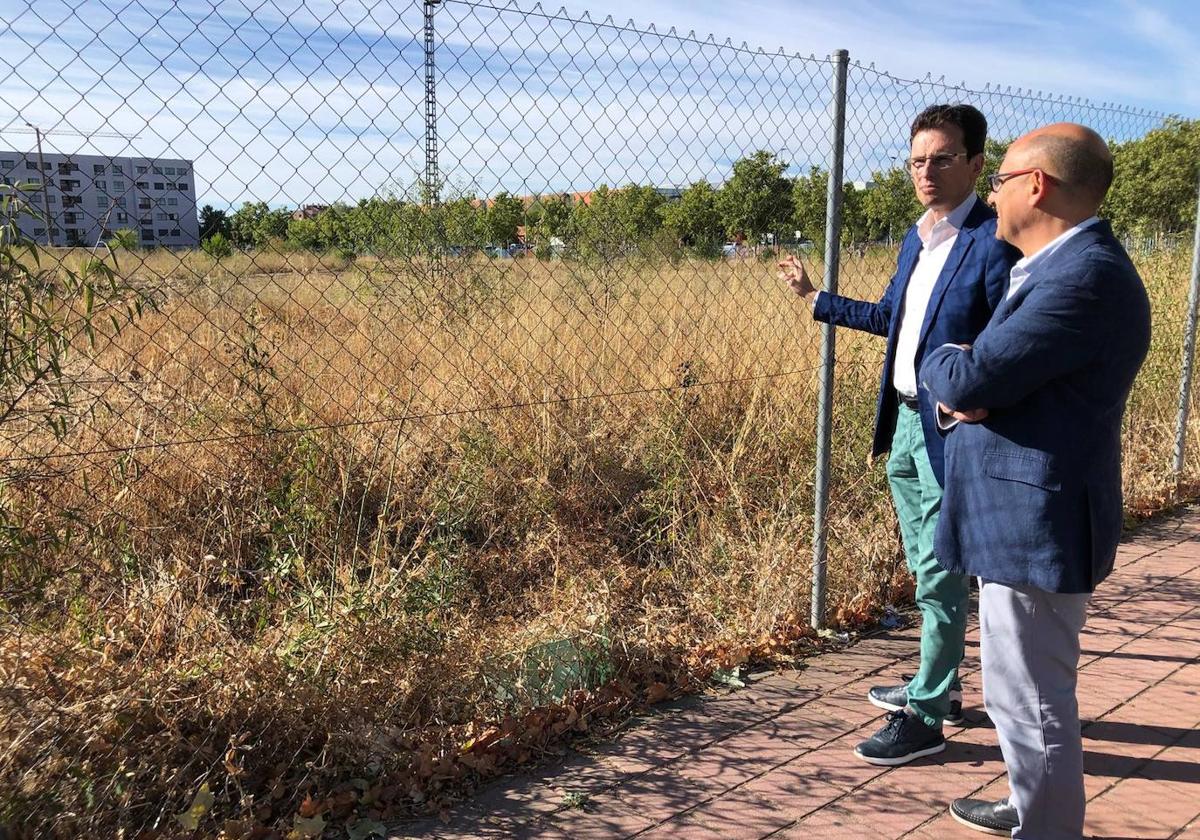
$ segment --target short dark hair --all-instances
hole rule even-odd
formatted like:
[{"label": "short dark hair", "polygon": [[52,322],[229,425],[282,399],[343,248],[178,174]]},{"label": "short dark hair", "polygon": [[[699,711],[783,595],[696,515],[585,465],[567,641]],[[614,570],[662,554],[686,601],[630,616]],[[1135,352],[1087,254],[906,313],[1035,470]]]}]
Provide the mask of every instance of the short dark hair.
[{"label": "short dark hair", "polygon": [[984,152],[987,130],[987,121],[982,112],[970,105],[960,103],[932,105],[923,110],[913,121],[910,134],[910,143],[919,131],[941,128],[947,125],[953,125],[960,129],[968,156],[973,157]]}]

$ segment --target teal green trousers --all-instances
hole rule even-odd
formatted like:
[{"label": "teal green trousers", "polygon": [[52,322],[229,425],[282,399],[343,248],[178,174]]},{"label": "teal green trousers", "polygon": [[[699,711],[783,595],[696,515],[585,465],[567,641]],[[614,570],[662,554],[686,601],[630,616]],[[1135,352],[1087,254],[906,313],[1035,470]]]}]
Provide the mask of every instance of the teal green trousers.
[{"label": "teal green trousers", "polygon": [[900,527],[908,567],[916,581],[916,602],[921,616],[920,666],[907,688],[908,704],[928,725],[939,729],[949,710],[949,689],[959,687],[958,668],[963,656],[969,595],[967,576],[945,571],[937,563],[934,553],[934,539],[942,498],[942,490],[929,463],[919,413],[901,404],[887,467],[887,472]]}]

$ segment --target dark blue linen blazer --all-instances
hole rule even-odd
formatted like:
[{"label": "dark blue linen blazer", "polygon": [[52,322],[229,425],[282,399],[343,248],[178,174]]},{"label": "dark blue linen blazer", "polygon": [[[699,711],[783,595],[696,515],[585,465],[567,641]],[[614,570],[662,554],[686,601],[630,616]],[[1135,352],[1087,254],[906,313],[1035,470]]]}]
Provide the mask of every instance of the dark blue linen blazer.
[{"label": "dark blue linen blazer", "polygon": [[[915,360],[918,371],[927,349],[946,343],[971,343],[986,324],[1003,296],[1012,264],[1021,256],[1014,248],[995,238],[996,220],[994,211],[979,198],[965,220],[931,294],[921,328]],[[819,295],[813,312],[816,320],[888,337],[876,409],[872,458],[889,451],[896,424],[898,405],[892,381],[901,318],[907,287],[922,247],[915,223],[908,231],[902,243],[896,270],[878,304],[824,292]],[[929,460],[939,483],[943,483],[943,440],[937,429],[933,404],[928,401],[927,394],[918,388],[919,410]]]},{"label": "dark blue linen blazer", "polygon": [[1150,307],[1142,280],[1106,222],[1096,223],[1073,236],[1034,270],[1011,298],[1004,300],[969,351],[946,347],[928,351],[918,377],[932,399],[955,409],[987,408],[990,413],[983,422],[957,425],[946,435],[946,489],[935,539],[935,554],[943,568],[1011,585],[1029,585],[1049,592],[1090,593],[1112,570],[1123,519],[1121,485],[1121,421],[1130,388],[1150,346]]}]

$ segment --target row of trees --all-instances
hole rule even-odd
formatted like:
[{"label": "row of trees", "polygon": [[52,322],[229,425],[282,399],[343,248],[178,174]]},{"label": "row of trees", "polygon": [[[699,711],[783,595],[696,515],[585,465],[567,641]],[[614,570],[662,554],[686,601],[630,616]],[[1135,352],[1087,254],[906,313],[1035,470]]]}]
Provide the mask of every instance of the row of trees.
[{"label": "row of trees", "polygon": [[[585,203],[566,196],[541,197],[530,203],[504,192],[485,203],[467,195],[452,197],[430,211],[418,188],[414,196],[375,197],[350,205],[335,205],[312,218],[292,218],[287,210],[273,210],[261,202],[248,202],[231,214],[205,206],[201,214],[201,238],[217,237],[246,249],[281,240],[296,248],[390,255],[417,254],[432,247],[471,248],[514,243],[523,224],[526,241],[544,254],[559,250],[582,256],[607,256],[646,246],[685,247],[700,255],[719,255],[722,243],[741,235],[748,242],[807,240],[823,245],[828,173],[817,166],[798,177],[787,177],[788,162],[765,150],[735,161],[729,178],[719,187],[702,180],[686,188],[678,200],[669,200],[652,187],[631,185],[618,189],[598,188]],[[1146,235],[1175,232],[1194,224],[1196,207],[1196,163],[1200,158],[1200,121],[1174,120],[1138,139],[1113,145],[1118,176],[1102,211],[1120,232]],[[898,166],[874,173],[865,190],[846,183],[843,194],[843,244],[898,239],[921,212],[906,169]],[[989,139],[978,192],[987,196],[986,176],[998,170],[1008,143]]]}]

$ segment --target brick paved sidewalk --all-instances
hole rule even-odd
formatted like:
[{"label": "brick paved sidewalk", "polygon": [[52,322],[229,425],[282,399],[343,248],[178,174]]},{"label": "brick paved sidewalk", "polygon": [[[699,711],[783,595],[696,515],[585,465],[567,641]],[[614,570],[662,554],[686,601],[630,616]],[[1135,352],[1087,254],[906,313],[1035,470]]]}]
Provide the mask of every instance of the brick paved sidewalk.
[{"label": "brick paved sidewalk", "polygon": [[[953,797],[1000,798],[1008,793],[995,734],[981,713],[977,626],[971,624],[963,676],[968,727],[947,729],[947,751],[900,768],[876,768],[854,757],[851,748],[881,725],[881,713],[864,700],[869,685],[896,681],[916,668],[916,628],[874,636],[834,653],[808,659],[800,670],[763,674],[742,691],[688,700],[664,709],[614,741],[530,774],[502,780],[456,810],[448,823],[432,821],[402,829],[392,837],[481,838],[738,840],[742,838],[912,838],[949,840],[987,836],[962,828],[945,811]],[[1083,722],[1089,835],[1100,840],[1200,838],[1200,532],[1200,508],[1190,508],[1173,518],[1141,528],[1122,543],[1115,572],[1094,596],[1082,640],[1079,695]]]}]

